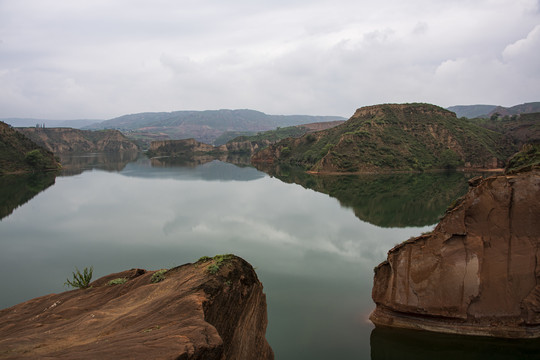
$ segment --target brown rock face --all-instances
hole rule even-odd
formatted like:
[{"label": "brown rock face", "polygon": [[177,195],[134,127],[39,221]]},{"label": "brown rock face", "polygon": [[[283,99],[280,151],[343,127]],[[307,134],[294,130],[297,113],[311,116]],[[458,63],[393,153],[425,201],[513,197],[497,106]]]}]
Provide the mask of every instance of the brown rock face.
[{"label": "brown rock face", "polygon": [[[44,358],[67,359],[222,359],[273,359],[273,353],[265,339],[265,331],[267,323],[265,295],[252,267],[241,258],[233,257],[221,265],[214,275],[207,268],[217,262],[211,259],[174,268],[165,273],[165,280],[153,284],[151,279],[154,272],[135,269],[107,276],[93,282],[90,289],[72,291],[40,297],[0,311],[0,359],[27,359]],[[116,285],[107,285],[109,281],[118,278],[127,278],[127,283]]]},{"label": "brown rock face", "polygon": [[119,130],[103,130],[99,131],[83,130],[68,128],[18,128],[17,130],[39,145],[54,153],[70,153],[93,152],[108,152],[131,151],[137,151],[139,147],[125,137]]},{"label": "brown rock face", "polygon": [[428,330],[441,332],[514,338],[527,338],[540,337],[540,169],[509,176],[495,176],[484,180],[470,182],[472,187],[453,209],[448,211],[432,233],[409,240],[389,251],[387,260],[376,267],[372,295],[377,306],[370,318],[375,325]]}]

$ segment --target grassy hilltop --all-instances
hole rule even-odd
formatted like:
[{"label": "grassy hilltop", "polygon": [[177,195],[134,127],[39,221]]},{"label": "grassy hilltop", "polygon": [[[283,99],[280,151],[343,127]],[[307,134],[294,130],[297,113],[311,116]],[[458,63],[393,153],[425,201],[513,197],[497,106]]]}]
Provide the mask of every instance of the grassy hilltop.
[{"label": "grassy hilltop", "polygon": [[470,168],[489,168],[502,167],[505,160],[515,151],[514,147],[506,141],[501,134],[479,126],[464,118],[457,118],[454,113],[434,105],[417,103],[413,104],[386,104],[360,108],[347,122],[333,128],[305,135],[296,139],[285,139],[256,154],[252,161],[283,163],[301,166],[307,170],[321,173],[401,171],[411,171],[465,167]]}]

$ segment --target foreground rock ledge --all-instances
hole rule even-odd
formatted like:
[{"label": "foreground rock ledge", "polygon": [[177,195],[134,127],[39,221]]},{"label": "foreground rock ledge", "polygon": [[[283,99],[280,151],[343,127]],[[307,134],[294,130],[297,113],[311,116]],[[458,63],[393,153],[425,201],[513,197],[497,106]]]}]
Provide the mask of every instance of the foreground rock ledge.
[{"label": "foreground rock ledge", "polygon": [[[216,260],[209,259],[171,269],[165,275],[165,280],[155,284],[150,281],[154,271],[134,269],[100,278],[91,284],[93,288],[43,296],[0,311],[0,358],[7,359],[35,358],[80,359],[273,359],[274,355],[265,338],[267,321],[266,302],[263,288],[251,266],[239,257],[233,257],[223,263],[214,275],[207,270]],[[107,285],[109,281],[118,278],[128,278],[127,283],[118,285]]]},{"label": "foreground rock ledge", "polygon": [[512,338],[540,338],[540,172],[539,168],[509,176],[497,176],[470,182],[471,188],[453,209],[449,210],[433,232],[404,242],[389,251],[387,260],[376,267],[372,295],[377,307],[370,317],[374,325],[435,331],[439,332]]}]

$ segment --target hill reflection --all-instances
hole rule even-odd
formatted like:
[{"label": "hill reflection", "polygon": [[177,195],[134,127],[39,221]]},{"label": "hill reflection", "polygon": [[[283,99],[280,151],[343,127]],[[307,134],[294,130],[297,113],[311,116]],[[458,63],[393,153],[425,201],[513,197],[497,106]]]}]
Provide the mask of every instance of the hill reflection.
[{"label": "hill reflection", "polygon": [[0,220],[8,216],[18,207],[26,203],[39,193],[55,183],[56,172],[48,172],[46,173],[41,173],[18,175],[8,175],[0,176]]},{"label": "hill reflection", "polygon": [[381,227],[394,227],[425,226],[437,223],[439,218],[453,201],[466,193],[468,188],[467,180],[477,174],[453,172],[405,173],[383,174],[353,175],[311,175],[301,169],[292,167],[258,167],[259,169],[285,182],[298,184],[306,188],[327,194],[339,200],[342,206],[352,208],[359,219]]}]

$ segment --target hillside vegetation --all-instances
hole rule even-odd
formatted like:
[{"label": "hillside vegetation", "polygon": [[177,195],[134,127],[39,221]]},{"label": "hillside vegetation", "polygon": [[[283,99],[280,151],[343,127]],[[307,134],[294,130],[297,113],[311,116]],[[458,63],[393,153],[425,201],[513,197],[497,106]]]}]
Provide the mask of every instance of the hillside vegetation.
[{"label": "hillside vegetation", "polygon": [[497,132],[503,135],[507,142],[512,143],[519,150],[524,144],[531,143],[540,142],[540,112],[535,113],[522,113],[518,115],[515,114],[510,116],[508,115],[503,116],[495,114],[488,118],[481,118],[471,119],[470,121],[480,126]]},{"label": "hillside vegetation", "polygon": [[38,172],[58,169],[60,165],[51,152],[39,146],[27,137],[16,131],[7,124],[0,122],[0,175],[12,173]]},{"label": "hillside vegetation", "polygon": [[523,146],[521,150],[510,158],[506,167],[505,172],[510,173],[516,173],[524,170],[530,168],[536,167],[540,167],[540,143],[533,144],[527,144]]},{"label": "hillside vegetation", "polygon": [[297,139],[287,138],[254,155],[253,162],[272,162],[299,165],[310,171],[323,173],[401,171],[419,171],[431,169],[468,168],[491,168],[502,167],[505,161],[516,149],[510,144],[505,143],[502,135],[476,125],[465,119],[460,119],[452,112],[431,104],[386,104],[361,108],[345,123],[330,129],[305,135]]}]

